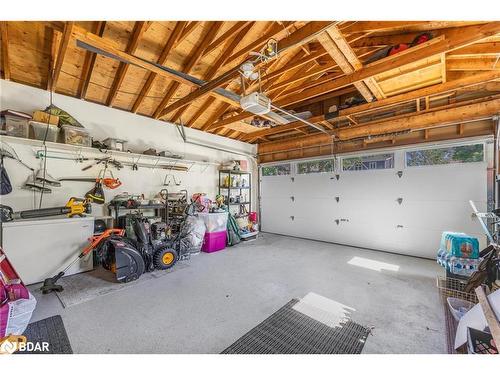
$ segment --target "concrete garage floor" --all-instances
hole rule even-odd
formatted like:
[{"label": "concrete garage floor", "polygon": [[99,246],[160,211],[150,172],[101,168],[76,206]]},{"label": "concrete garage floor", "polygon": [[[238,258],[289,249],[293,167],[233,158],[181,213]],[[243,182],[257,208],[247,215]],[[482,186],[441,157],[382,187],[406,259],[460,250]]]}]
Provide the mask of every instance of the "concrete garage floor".
[{"label": "concrete garage floor", "polygon": [[[311,291],[354,308],[352,317],[357,323],[374,327],[373,335],[368,338],[363,353],[444,353],[445,337],[442,311],[435,286],[435,277],[442,271],[434,261],[314,241],[262,233],[259,239],[213,254],[201,254],[191,258],[188,267],[177,269],[168,275],[64,309],[54,294],[43,296],[37,293],[38,303],[32,321],[58,314],[62,315],[68,335],[75,353],[218,353],[293,298],[301,298]],[[377,270],[378,264],[369,261],[385,262],[391,270]],[[358,265],[347,264],[355,257]]]}]

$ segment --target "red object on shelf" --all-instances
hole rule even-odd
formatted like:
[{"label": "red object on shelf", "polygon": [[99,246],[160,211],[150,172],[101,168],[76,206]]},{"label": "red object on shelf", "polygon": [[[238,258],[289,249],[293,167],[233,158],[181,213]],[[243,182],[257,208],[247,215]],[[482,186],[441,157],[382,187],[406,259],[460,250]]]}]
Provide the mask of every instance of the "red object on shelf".
[{"label": "red object on shelf", "polygon": [[222,250],[226,247],[227,237],[227,231],[226,230],[218,232],[205,233],[203,245],[201,249],[204,252],[210,253]]},{"label": "red object on shelf", "polygon": [[251,221],[253,223],[257,223],[257,212],[250,212],[248,216],[249,221]]}]

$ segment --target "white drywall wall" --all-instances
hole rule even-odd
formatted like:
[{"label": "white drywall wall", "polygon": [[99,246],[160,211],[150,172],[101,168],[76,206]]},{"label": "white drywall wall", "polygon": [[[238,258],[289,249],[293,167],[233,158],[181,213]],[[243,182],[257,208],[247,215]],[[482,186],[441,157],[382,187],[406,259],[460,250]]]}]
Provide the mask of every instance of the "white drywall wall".
[{"label": "white drywall wall", "polygon": [[[233,154],[184,143],[175,126],[161,121],[54,93],[53,104],[68,112],[90,131],[91,136],[99,140],[112,137],[128,140],[127,148],[135,152],[141,152],[148,148],[154,148],[159,151],[167,150],[194,160],[207,160],[218,163],[236,159],[246,159],[256,177],[255,163],[241,155]],[[186,188],[190,194],[197,192],[206,192],[211,199],[217,194],[217,166],[211,165],[207,167],[196,165],[188,172],[171,172],[159,169],[141,168],[137,171],[132,171],[130,167],[126,167],[119,171],[113,170],[114,175],[123,181],[123,186],[115,190],[104,189],[108,201],[116,194],[123,191],[131,193],[143,193],[149,198],[161,189],[166,174],[171,173],[183,183],[178,187],[168,187],[169,191],[176,191]],[[50,103],[49,92],[21,84],[0,80],[0,110],[11,109],[31,113],[35,110],[46,108]],[[1,203],[12,206],[16,210],[30,209],[38,206],[38,194],[34,197],[31,191],[21,189],[30,172],[12,160],[6,160],[6,167],[14,189],[12,193],[0,197]],[[187,140],[251,155],[256,153],[255,146],[193,129],[185,128]],[[90,162],[78,163],[66,160],[47,159],[47,172],[57,178],[78,176],[95,177],[100,169],[95,167],[85,172],[80,170]],[[44,195],[42,207],[47,207],[64,204],[70,196],[82,196],[93,186],[89,183],[75,182],[64,182],[62,187],[52,189],[53,193]],[[24,162],[36,169],[40,168],[42,161],[35,158],[35,154],[39,147],[11,142],[10,144]],[[94,213],[101,216],[101,206],[94,205]],[[255,202],[256,189],[253,189],[253,202]]]}]

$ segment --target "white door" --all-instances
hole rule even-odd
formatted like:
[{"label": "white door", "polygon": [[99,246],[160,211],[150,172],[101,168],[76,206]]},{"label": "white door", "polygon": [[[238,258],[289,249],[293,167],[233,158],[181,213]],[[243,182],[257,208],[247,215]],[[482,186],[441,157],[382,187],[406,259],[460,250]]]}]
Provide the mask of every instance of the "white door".
[{"label": "white door", "polygon": [[[393,162],[384,169],[369,169],[369,162],[357,170],[341,170],[342,158],[337,158],[337,172],[298,174],[297,161],[293,162],[289,175],[273,176],[261,175],[261,211],[263,231],[410,255],[435,259],[442,231],[459,231],[478,237],[483,247],[485,243],[485,237],[477,221],[472,218],[469,200],[473,200],[480,211],[485,211],[487,206],[487,161],[486,154],[482,161],[435,165],[407,166],[405,160],[406,150],[378,152],[383,155],[393,154]],[[345,156],[347,157],[360,156],[376,159],[377,153],[365,154]],[[431,147],[441,149],[462,145],[442,144]],[[489,150],[483,145],[484,154]]]}]

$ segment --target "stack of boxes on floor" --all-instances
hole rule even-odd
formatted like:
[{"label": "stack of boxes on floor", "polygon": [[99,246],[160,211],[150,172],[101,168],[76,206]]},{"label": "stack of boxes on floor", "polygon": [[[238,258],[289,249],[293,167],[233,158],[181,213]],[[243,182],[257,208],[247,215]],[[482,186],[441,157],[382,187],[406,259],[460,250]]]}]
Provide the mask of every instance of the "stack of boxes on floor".
[{"label": "stack of boxes on floor", "polygon": [[481,260],[479,256],[479,243],[477,239],[464,233],[450,232],[443,232],[437,258],[437,262],[447,270],[450,274],[468,277],[476,271]]}]

